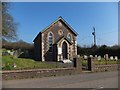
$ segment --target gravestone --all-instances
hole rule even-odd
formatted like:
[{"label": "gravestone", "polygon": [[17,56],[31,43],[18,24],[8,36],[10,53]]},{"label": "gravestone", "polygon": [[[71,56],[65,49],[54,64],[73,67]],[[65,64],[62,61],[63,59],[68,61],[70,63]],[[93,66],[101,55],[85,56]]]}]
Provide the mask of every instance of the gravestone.
[{"label": "gravestone", "polygon": [[101,60],[101,56],[98,56],[97,60]]},{"label": "gravestone", "polygon": [[113,56],[110,56],[110,60],[113,60],[114,59]]},{"label": "gravestone", "polygon": [[105,60],[108,60],[109,58],[108,54],[105,54]]},{"label": "gravestone", "polygon": [[13,54],[13,55],[16,59],[18,56],[18,51],[16,49]]},{"label": "gravestone", "polygon": [[97,55],[95,55],[95,58],[97,58]]},{"label": "gravestone", "polygon": [[11,54],[10,55],[14,56],[12,55],[14,55],[14,51],[13,51],[9,53]]},{"label": "gravestone", "polygon": [[93,58],[93,55],[90,55],[90,58]]},{"label": "gravestone", "polygon": [[6,51],[10,54],[11,51],[9,50]]},{"label": "gravestone", "polygon": [[17,67],[16,63],[14,63],[13,66],[15,69]]},{"label": "gravestone", "polygon": [[118,60],[118,58],[119,57],[115,56],[115,60]]},{"label": "gravestone", "polygon": [[83,57],[85,60],[89,58],[87,57],[89,56],[85,55]]}]

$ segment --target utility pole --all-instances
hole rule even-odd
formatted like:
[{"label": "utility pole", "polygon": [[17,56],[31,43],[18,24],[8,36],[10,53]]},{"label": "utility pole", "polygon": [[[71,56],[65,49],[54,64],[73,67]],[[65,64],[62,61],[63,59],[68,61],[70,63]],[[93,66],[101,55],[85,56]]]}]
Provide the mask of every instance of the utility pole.
[{"label": "utility pole", "polygon": [[93,31],[92,34],[94,37],[94,46],[96,46],[96,38],[95,27],[93,27]]}]

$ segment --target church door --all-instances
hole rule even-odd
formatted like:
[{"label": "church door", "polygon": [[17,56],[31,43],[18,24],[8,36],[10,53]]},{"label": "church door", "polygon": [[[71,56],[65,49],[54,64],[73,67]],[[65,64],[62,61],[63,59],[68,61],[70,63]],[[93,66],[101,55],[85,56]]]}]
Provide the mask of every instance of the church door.
[{"label": "church door", "polygon": [[63,59],[68,59],[68,55],[66,54],[68,54],[67,49],[67,43],[65,42],[63,42],[62,47],[62,51]]}]

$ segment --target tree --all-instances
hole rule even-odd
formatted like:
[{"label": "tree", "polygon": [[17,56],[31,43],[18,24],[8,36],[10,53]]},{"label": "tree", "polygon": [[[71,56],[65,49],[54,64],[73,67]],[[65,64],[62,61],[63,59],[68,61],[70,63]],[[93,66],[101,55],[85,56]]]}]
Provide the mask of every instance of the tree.
[{"label": "tree", "polygon": [[13,40],[17,39],[16,28],[17,30],[17,23],[15,22],[14,21],[13,17],[10,15],[9,10],[9,3],[5,2],[2,2],[2,38],[9,40]]}]

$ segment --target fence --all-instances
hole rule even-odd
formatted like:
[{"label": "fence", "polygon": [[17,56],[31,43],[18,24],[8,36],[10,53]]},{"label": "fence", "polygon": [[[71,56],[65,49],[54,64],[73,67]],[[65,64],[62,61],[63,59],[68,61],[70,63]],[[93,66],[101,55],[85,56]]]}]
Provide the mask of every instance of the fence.
[{"label": "fence", "polygon": [[96,65],[95,62],[96,59],[94,58],[88,58],[88,70],[92,70],[90,71],[95,72],[108,71],[119,70],[120,68],[120,64],[106,64],[100,65]]},{"label": "fence", "polygon": [[[24,70],[20,70],[8,71],[4,71],[2,72],[2,76],[3,80],[12,79],[16,79],[31,78],[46,77],[50,76],[54,76],[65,75],[78,74],[82,72],[82,59],[81,61],[80,57],[76,57],[78,58],[74,58],[74,61],[73,66],[75,67],[72,67],[68,65],[66,69],[66,66],[65,68],[61,68],[47,69],[38,69]],[[117,64],[100,65],[95,65],[94,61],[96,60],[93,58],[88,58],[88,65],[87,63],[88,67],[88,71],[89,70],[93,72],[109,71],[116,70],[120,69],[120,66]]]}]

